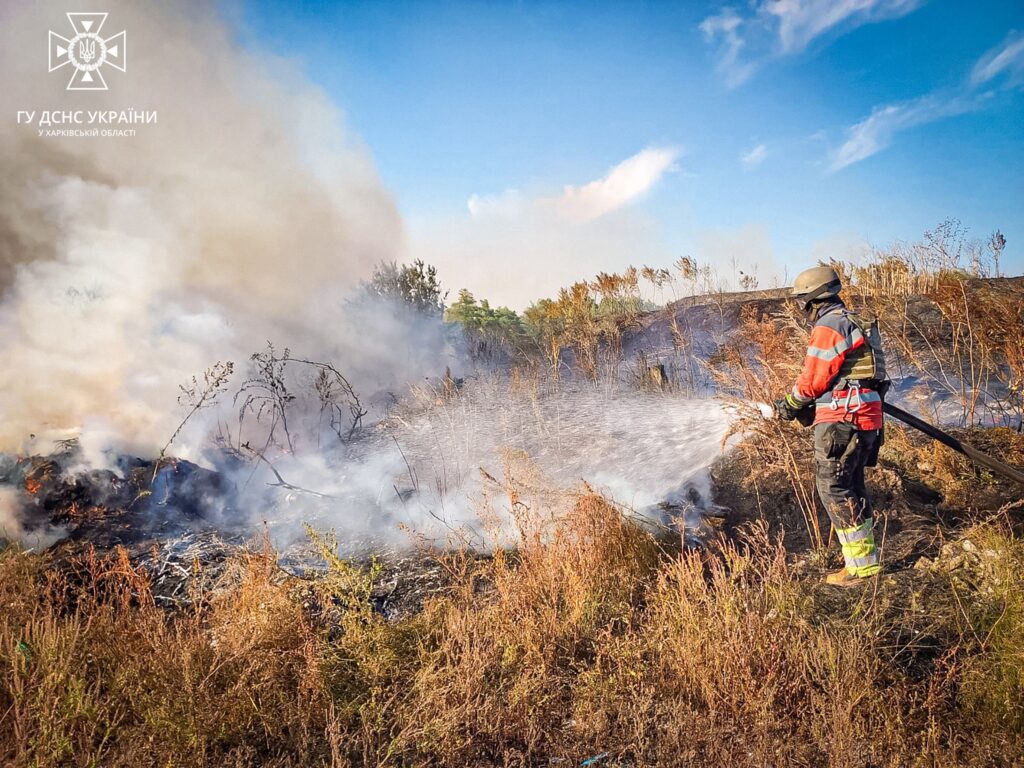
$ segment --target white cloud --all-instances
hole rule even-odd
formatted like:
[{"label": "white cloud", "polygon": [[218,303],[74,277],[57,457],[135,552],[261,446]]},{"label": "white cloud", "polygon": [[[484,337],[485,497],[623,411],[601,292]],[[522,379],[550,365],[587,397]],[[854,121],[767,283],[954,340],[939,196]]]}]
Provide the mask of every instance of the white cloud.
[{"label": "white cloud", "polygon": [[1024,36],[1015,32],[1010,34],[1003,43],[991,49],[982,56],[976,64],[972,71],[970,80],[972,85],[977,86],[989,82],[1004,73],[1008,73],[1010,85],[1018,84],[1024,74]]},{"label": "white cloud", "polygon": [[864,159],[889,146],[895,133],[910,126],[923,122],[928,112],[927,108],[914,102],[910,102],[903,104],[877,107],[868,118],[850,127],[847,131],[847,139],[833,155],[829,170],[833,172]]},{"label": "white cloud", "polygon": [[740,161],[746,169],[751,169],[761,164],[767,156],[767,147],[763,144],[759,144],[748,151],[740,155]]},{"label": "white cloud", "polygon": [[642,198],[674,165],[681,153],[679,147],[649,147],[623,161],[609,170],[605,176],[582,186],[566,186],[561,197],[554,201],[558,211],[565,218],[572,221],[590,221]]},{"label": "white cloud", "polygon": [[725,78],[729,87],[738,86],[752,74],[756,66],[751,63],[741,61],[741,56],[745,43],[739,31],[744,22],[732,8],[725,8],[718,14],[704,19],[699,27],[706,41],[712,43],[721,36],[721,41],[716,68]]},{"label": "white cloud", "polygon": [[582,222],[594,220],[639,200],[668,172],[674,169],[681,150],[676,147],[652,147],[645,149],[609,169],[605,176],[580,186],[566,185],[559,196],[526,197],[516,189],[509,189],[500,194],[491,196],[472,194],[467,201],[468,210],[473,217],[498,217],[510,219],[530,215],[544,215],[570,222]]},{"label": "white cloud", "polygon": [[784,54],[801,52],[816,38],[841,26],[847,32],[865,24],[900,17],[909,13],[922,4],[921,0],[772,0],[761,4],[760,11],[778,20],[777,32],[780,51]]},{"label": "white cloud", "polygon": [[997,90],[981,91],[982,87],[1005,75],[1004,86],[1010,88],[1019,86],[1024,80],[1024,37],[1012,32],[1004,41],[981,56],[972,69],[969,79],[957,89],[934,92],[915,99],[899,103],[875,107],[870,116],[848,128],[845,141],[832,155],[828,170],[834,172],[867,158],[890,146],[897,134],[910,128],[984,108],[996,94]]},{"label": "white cloud", "polygon": [[847,129],[847,138],[834,154],[828,168],[831,173],[865,159],[890,146],[896,134],[907,129],[948,117],[973,111],[984,103],[984,99],[962,96],[944,97],[931,94],[914,100],[875,108],[870,116]]},{"label": "white cloud", "polygon": [[767,61],[800,53],[815,39],[828,33],[843,34],[863,25],[906,15],[921,5],[924,0],[762,0],[751,4],[751,12],[742,16],[729,6],[703,20],[699,27],[708,43],[719,42],[717,68],[724,76],[727,86],[734,87],[744,82]]},{"label": "white cloud", "polygon": [[494,196],[472,195],[467,202],[468,214],[410,222],[410,256],[437,265],[442,281],[454,291],[464,287],[493,303],[521,309],[537,298],[555,295],[560,287],[592,277],[600,271],[620,271],[629,259],[635,263],[671,263],[672,253],[662,238],[657,224],[634,207],[673,167],[682,152],[678,147],[648,147],[609,169],[604,176],[582,185],[566,185],[560,194],[526,196],[513,188]]}]

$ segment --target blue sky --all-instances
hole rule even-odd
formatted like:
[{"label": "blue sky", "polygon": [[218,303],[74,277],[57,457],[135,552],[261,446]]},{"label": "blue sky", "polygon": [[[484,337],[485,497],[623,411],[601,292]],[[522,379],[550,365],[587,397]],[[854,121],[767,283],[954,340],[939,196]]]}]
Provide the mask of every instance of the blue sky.
[{"label": "blue sky", "polygon": [[293,58],[344,112],[349,127],[369,149],[404,218],[408,254],[436,262],[448,288],[464,287],[516,306],[555,290],[560,284],[631,263],[665,266],[682,254],[757,270],[766,283],[820,257],[849,255],[861,244],[914,239],[949,216],[961,219],[973,237],[985,238],[998,227],[1007,235],[1006,270],[1024,272],[1024,5],[1016,1],[976,3],[906,0],[762,0],[733,3],[550,3],[276,2],[247,0],[241,10],[242,44]]}]

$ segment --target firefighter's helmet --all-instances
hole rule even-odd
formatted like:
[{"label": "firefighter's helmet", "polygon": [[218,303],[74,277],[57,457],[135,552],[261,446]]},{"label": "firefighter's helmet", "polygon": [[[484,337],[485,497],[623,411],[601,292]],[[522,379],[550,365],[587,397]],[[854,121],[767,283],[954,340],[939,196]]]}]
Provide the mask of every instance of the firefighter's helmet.
[{"label": "firefighter's helmet", "polygon": [[824,266],[818,266],[803,271],[796,277],[790,294],[801,301],[806,310],[812,301],[838,295],[842,287],[840,277],[834,268]]}]

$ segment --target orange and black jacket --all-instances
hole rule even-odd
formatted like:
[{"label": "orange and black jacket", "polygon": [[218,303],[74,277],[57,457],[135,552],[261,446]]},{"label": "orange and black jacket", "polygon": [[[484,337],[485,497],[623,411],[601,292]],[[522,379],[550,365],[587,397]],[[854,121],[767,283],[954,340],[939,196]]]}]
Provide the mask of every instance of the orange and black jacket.
[{"label": "orange and black jacket", "polygon": [[861,331],[848,316],[849,312],[841,300],[836,299],[820,307],[816,321],[811,333],[802,371],[791,393],[792,399],[799,407],[815,401],[815,424],[845,421],[852,423],[859,430],[881,429],[883,421],[882,402],[879,393],[865,387],[847,387],[846,382],[837,380],[840,370],[849,356],[871,354],[868,342]]}]

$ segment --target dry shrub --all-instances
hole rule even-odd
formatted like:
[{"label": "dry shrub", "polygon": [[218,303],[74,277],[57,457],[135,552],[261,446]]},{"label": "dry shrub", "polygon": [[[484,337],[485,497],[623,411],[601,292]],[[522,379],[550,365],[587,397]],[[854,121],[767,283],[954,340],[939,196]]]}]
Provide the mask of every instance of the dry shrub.
[{"label": "dry shrub", "polygon": [[[286,750],[310,760],[322,749],[324,723],[317,718],[317,688],[308,657],[311,636],[300,609],[271,578],[270,562],[262,556],[245,556],[236,587],[193,613],[169,615],[153,603],[145,575],[132,567],[122,549],[108,558],[89,553],[65,566],[77,583],[64,583],[47,598],[0,616],[0,664],[6,669],[0,695],[3,728],[0,732],[0,756],[16,765],[223,764],[237,762],[255,763]],[[9,555],[0,566],[0,583],[6,591],[19,582],[37,590],[40,581],[25,580],[17,555]]]},{"label": "dry shrub", "polygon": [[968,241],[959,222],[950,220],[924,235],[923,241],[910,245],[900,243],[874,252],[864,265],[832,263],[843,275],[852,303],[878,319],[889,357],[890,373],[920,377],[932,403],[939,394],[958,406],[960,425],[971,425],[982,419],[1019,427],[1024,416],[1024,306],[1019,298],[1019,286],[985,278],[997,269],[1002,246],[994,235],[988,244]]},{"label": "dry shrub", "polygon": [[902,727],[901,689],[890,687],[891,677],[875,652],[873,634],[864,632],[863,621],[848,627],[837,621],[814,622],[811,598],[789,570],[782,547],[769,541],[763,527],[756,527],[746,539],[746,550],[725,544],[720,555],[684,552],[659,573],[642,627],[635,635],[606,647],[578,690],[577,719],[597,739],[617,747],[628,743],[642,764],[741,765],[873,765],[894,747],[904,749],[905,733],[895,745],[878,738],[885,730]]},{"label": "dry shrub", "polygon": [[904,766],[1008,765],[1023,759],[1024,657],[1023,549],[1006,524],[989,522],[968,532],[970,561],[954,570],[916,571],[911,592],[888,577],[869,589],[838,593],[803,578],[762,524],[704,550],[670,551],[607,501],[584,487],[558,515],[530,498],[512,494],[522,533],[517,548],[484,560],[457,553],[444,556],[453,582],[417,616],[390,624],[371,609],[376,567],[359,568],[340,558],[330,537],[317,537],[329,569],[324,577],[307,583],[282,576],[270,551],[242,553],[214,594],[195,595],[195,609],[167,612],[154,605],[145,576],[120,552],[105,558],[90,553],[61,565],[10,550],[0,555],[0,667],[0,761],[14,765],[325,765],[394,766],[539,765],[609,753],[608,763],[642,766],[763,765]]},{"label": "dry shrub", "polygon": [[[412,692],[401,716],[410,726],[405,735],[407,745],[434,755],[445,765],[462,765],[471,759],[490,759],[500,764],[516,754],[524,762],[564,750],[564,729],[570,725],[573,679],[592,662],[599,646],[630,626],[647,582],[652,578],[658,559],[658,545],[650,535],[624,518],[618,509],[595,493],[584,492],[553,531],[536,518],[521,527],[526,533],[516,553],[496,552],[492,561],[465,581],[454,595],[431,605],[431,638],[413,682]],[[485,595],[477,594],[480,584],[488,585]]]}]

